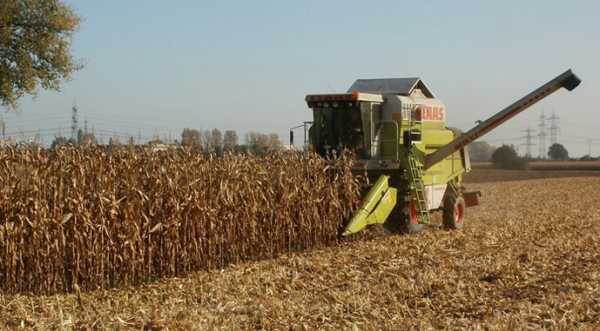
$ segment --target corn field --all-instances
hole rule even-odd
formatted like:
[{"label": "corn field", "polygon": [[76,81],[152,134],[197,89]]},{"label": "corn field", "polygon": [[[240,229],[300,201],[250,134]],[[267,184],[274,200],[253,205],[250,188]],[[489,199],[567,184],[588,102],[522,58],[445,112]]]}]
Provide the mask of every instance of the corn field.
[{"label": "corn field", "polygon": [[274,257],[279,254],[332,243],[359,201],[359,185],[350,172],[349,163],[343,160],[327,163],[317,156],[297,153],[288,153],[262,157],[229,155],[221,158],[200,155],[184,150],[153,152],[145,150],[111,150],[100,148],[82,149],[66,147],[55,150],[6,148],[0,151],[0,290],[6,293],[24,292],[47,293],[70,291],[76,286],[81,289],[91,289],[130,285],[242,261]]}]

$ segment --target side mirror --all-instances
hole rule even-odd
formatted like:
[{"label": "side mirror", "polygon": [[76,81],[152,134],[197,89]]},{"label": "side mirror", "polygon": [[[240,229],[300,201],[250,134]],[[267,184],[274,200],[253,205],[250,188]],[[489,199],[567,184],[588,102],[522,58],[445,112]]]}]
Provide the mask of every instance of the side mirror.
[{"label": "side mirror", "polygon": [[406,130],[403,133],[403,144],[406,148],[410,148],[412,144],[412,139],[410,131]]}]

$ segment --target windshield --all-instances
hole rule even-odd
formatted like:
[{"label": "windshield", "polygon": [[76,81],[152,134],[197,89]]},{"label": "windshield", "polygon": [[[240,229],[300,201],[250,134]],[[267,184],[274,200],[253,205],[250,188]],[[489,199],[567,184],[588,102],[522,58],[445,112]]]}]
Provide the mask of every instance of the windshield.
[{"label": "windshield", "polygon": [[314,109],[315,125],[315,145],[317,153],[324,156],[334,152],[338,154],[344,149],[349,149],[357,155],[361,157],[365,155],[364,141],[363,136],[363,127],[359,108],[321,108]]}]

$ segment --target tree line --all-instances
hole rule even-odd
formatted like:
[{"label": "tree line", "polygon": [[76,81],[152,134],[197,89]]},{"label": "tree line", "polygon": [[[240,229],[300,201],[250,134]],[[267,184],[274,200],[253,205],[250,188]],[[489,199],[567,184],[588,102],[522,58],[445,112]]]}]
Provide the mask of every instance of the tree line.
[{"label": "tree line", "polygon": [[[478,141],[469,145],[469,154],[471,161],[478,162],[486,162],[491,161],[496,167],[507,169],[522,169],[527,168],[527,164],[529,160],[537,159],[530,156],[519,156],[514,145],[503,145],[499,147],[496,147],[484,141]],[[548,159],[553,160],[571,160],[568,150],[561,143],[554,143],[548,148],[547,155]],[[579,160],[596,160],[600,158],[595,158],[589,155],[585,155]]]},{"label": "tree line", "polygon": [[263,155],[277,151],[282,149],[283,147],[278,135],[275,133],[266,134],[257,132],[250,132],[245,135],[245,143],[241,144],[236,130],[226,130],[223,134],[219,129],[205,130],[187,128],[182,131],[181,138],[181,146],[198,149],[206,153],[214,153],[218,155],[225,153],[250,153],[259,155]]},{"label": "tree line", "polygon": [[[205,130],[186,128],[181,132],[181,139],[170,145],[193,149],[200,152],[221,155],[225,153],[251,153],[257,155],[264,155],[284,149],[277,133],[272,133],[268,134],[256,132],[249,132],[245,134],[245,138],[243,143],[241,143],[237,131],[233,130],[226,130],[223,132],[217,128]],[[94,134],[80,129],[75,138],[68,138],[61,136],[55,137],[50,147],[55,148],[62,145],[72,145],[83,146],[98,145],[98,140]],[[108,143],[108,147],[128,146],[132,147],[142,145],[138,142],[136,142],[133,136],[129,137],[126,142],[122,142],[119,136],[114,136],[109,138]],[[160,138],[154,138],[144,145],[155,146],[166,145]]]}]

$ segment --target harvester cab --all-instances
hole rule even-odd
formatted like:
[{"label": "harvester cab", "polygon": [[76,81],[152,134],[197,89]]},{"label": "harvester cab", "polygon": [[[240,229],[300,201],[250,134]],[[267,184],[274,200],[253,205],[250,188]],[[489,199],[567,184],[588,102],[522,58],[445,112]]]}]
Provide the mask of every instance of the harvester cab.
[{"label": "harvester cab", "polygon": [[444,105],[419,78],[358,79],[346,93],[307,95],[306,102],[313,112],[313,124],[309,131],[311,144],[316,152],[323,156],[329,156],[349,149],[356,158],[353,170],[358,174],[366,174],[373,184],[363,200],[360,208],[347,225],[343,235],[353,234],[372,224],[383,224],[387,230],[411,233],[420,232],[429,221],[430,211],[442,210],[444,226],[451,229],[462,228],[466,207],[479,204],[479,192],[466,192],[462,184],[462,175],[470,169],[467,145],[478,138],[562,87],[570,91],[579,85],[580,79],[569,70],[464,133],[446,126],[446,110]]}]

